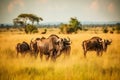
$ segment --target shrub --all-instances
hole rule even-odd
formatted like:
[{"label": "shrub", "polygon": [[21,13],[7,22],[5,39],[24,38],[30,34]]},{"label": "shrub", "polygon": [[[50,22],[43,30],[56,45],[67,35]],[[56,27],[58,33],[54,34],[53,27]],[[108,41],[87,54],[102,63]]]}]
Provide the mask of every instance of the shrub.
[{"label": "shrub", "polygon": [[73,33],[77,33],[78,28],[79,29],[82,30],[81,26],[82,26],[80,22],[75,18],[70,18],[69,24],[62,24],[60,25],[60,29],[62,33],[68,33],[69,34],[75,32]]},{"label": "shrub", "polygon": [[30,34],[33,33],[38,33],[38,30],[36,26],[32,25],[27,25],[25,28],[25,33],[29,34],[30,32]]},{"label": "shrub", "polygon": [[60,31],[65,34],[67,33],[68,25],[66,24],[61,24],[60,27]]},{"label": "shrub", "polygon": [[109,30],[108,30],[106,26],[103,30],[103,33],[108,33]]},{"label": "shrub", "polygon": [[113,34],[114,32],[115,31],[111,30],[110,33]]},{"label": "shrub", "polygon": [[120,33],[120,23],[117,23],[116,26],[117,33]]}]

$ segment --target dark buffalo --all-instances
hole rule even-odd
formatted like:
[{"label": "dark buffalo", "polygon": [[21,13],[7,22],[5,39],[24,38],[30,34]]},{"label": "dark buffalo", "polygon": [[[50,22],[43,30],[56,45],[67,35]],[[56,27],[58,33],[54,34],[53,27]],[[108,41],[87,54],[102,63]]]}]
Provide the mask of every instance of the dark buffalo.
[{"label": "dark buffalo", "polygon": [[68,56],[70,56],[71,47],[71,43],[70,38],[66,39],[67,38],[63,38],[63,50],[62,48],[61,53],[64,53],[65,57]]},{"label": "dark buffalo", "polygon": [[[36,49],[37,51],[36,50],[37,53],[40,52],[40,57],[42,60],[43,54],[47,56],[46,59],[48,60],[51,55],[52,60],[56,60],[57,55],[59,55],[61,50],[62,50],[63,44],[63,39],[60,38],[56,35],[50,35],[48,38],[38,39],[34,41],[31,41],[31,45],[30,45],[33,49],[33,50]],[[33,46],[33,45],[36,45],[35,49]]]},{"label": "dark buffalo", "polygon": [[17,57],[20,52],[23,56],[24,55],[29,51],[30,51],[30,48],[27,42],[23,41],[22,43],[18,43],[16,47],[17,55]]},{"label": "dark buffalo", "polygon": [[87,51],[96,51],[98,56],[101,51],[101,55],[103,51],[103,45],[102,38],[98,37],[92,37],[91,39],[83,41],[82,44],[82,45],[84,52],[84,57],[86,57],[86,56]]},{"label": "dark buffalo", "polygon": [[98,56],[100,52],[102,57],[103,51],[106,51],[107,50],[107,46],[111,44],[112,41],[110,40],[104,40],[103,42],[102,38],[98,37],[92,37],[91,39],[83,41],[82,44],[82,45],[84,52],[84,57],[86,57],[87,50],[88,51],[96,51]]},{"label": "dark buffalo", "polygon": [[112,40],[107,40],[106,38],[103,42],[103,49],[106,53],[108,46],[109,45],[112,43]]}]

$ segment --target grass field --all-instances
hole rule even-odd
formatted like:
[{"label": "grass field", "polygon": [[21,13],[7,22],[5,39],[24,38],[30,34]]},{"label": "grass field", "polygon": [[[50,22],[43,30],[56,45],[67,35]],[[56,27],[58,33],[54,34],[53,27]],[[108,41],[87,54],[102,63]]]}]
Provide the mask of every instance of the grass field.
[{"label": "grass field", "polygon": [[[0,32],[0,80],[119,80],[120,78],[120,34],[105,34],[101,33],[97,34],[84,32],[76,34],[58,34],[56,29],[51,29],[47,34],[41,35],[40,33],[34,34],[27,34],[16,32]],[[64,55],[63,54],[59,57],[55,63],[51,61],[52,60],[46,61],[45,58],[42,62],[39,57],[38,55],[37,59],[35,59],[28,54],[24,57],[23,58],[20,54],[19,57],[16,57],[16,53],[15,48],[16,44],[19,42],[25,41],[29,43],[32,38],[40,37],[45,36],[43,37],[48,37],[48,36],[53,33],[56,34],[61,37],[70,37],[70,38],[72,42],[71,46],[72,48],[70,58],[68,58],[64,59]],[[82,41],[90,38],[94,36],[98,36],[101,37],[105,39],[112,39],[112,43],[108,48],[107,52],[102,55],[104,56],[100,57],[96,56],[96,54],[93,50],[93,52],[88,52],[87,54],[87,58],[85,59],[83,55],[83,52],[81,44],[82,44]]]}]

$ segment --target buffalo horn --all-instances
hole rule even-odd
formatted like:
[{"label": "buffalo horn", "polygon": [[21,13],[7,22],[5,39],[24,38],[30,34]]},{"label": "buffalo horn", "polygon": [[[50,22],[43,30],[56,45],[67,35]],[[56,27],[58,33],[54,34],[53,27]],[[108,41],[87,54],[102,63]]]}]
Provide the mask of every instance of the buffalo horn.
[{"label": "buffalo horn", "polygon": [[70,38],[68,36],[67,39],[68,37],[68,42],[70,42]]},{"label": "buffalo horn", "polygon": [[112,39],[110,39],[109,41],[111,44],[112,40]]}]

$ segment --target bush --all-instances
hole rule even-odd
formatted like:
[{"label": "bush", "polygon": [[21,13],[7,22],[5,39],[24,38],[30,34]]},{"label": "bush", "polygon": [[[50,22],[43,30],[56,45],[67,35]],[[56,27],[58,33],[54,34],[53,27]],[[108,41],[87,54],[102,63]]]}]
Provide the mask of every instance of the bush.
[{"label": "bush", "polygon": [[38,30],[36,26],[31,25],[27,25],[25,28],[25,33],[29,34],[30,32],[30,34],[33,33],[38,33]]},{"label": "bush", "polygon": [[103,33],[108,33],[109,30],[108,30],[106,26],[103,30]]},{"label": "bush", "polygon": [[114,32],[115,31],[111,30],[110,33],[113,34]]},{"label": "bush", "polygon": [[60,29],[61,32],[65,34],[67,33],[68,25],[66,24],[61,24]]},{"label": "bush", "polygon": [[70,26],[71,25],[66,24],[62,24],[60,28],[61,32],[65,34],[69,34],[76,31],[73,30],[75,29]]},{"label": "bush", "polygon": [[70,18],[69,24],[61,24],[60,29],[62,33],[66,33],[69,34],[75,32],[73,33],[77,33],[78,28],[79,29],[82,30],[81,26],[82,26],[80,22],[75,18]]},{"label": "bush", "polygon": [[117,33],[120,33],[120,23],[117,23],[116,26]]},{"label": "bush", "polygon": [[115,31],[115,28],[113,26],[112,31]]}]

